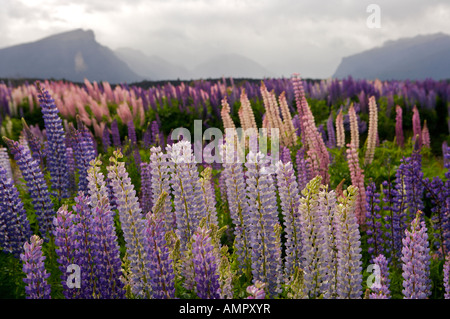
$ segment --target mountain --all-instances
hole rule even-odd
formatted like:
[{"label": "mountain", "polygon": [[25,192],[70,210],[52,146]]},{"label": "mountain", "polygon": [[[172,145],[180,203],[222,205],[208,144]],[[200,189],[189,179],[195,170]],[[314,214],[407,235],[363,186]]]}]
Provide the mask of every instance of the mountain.
[{"label": "mountain", "polygon": [[254,61],[244,56],[237,54],[224,54],[222,55],[216,56],[200,64],[191,71],[194,78],[215,78],[224,77],[247,78],[256,78],[260,79],[266,77],[271,77],[274,75],[261,65]]},{"label": "mountain", "polygon": [[126,62],[130,69],[147,80],[151,80],[155,81],[164,80],[189,79],[189,71],[185,68],[181,66],[173,64],[160,57],[155,55],[149,56],[136,49],[128,48],[119,48],[113,52],[122,60]]},{"label": "mountain", "polygon": [[0,78],[45,78],[64,79],[77,82],[81,82],[86,78],[91,81],[107,81],[111,83],[134,82],[143,79],[130,69],[127,64],[118,58],[111,49],[98,43],[95,39],[94,31],[77,29],[57,34],[36,41],[0,49]]},{"label": "mountain", "polygon": [[359,79],[373,79],[388,80],[392,79],[399,80],[411,79],[412,80],[430,78],[437,80],[444,79],[450,79],[450,36],[442,33],[427,35],[419,35],[412,38],[405,38],[394,41],[387,41],[380,47],[375,48],[347,57],[343,58],[333,76],[335,78],[344,78],[350,75],[354,78]]}]

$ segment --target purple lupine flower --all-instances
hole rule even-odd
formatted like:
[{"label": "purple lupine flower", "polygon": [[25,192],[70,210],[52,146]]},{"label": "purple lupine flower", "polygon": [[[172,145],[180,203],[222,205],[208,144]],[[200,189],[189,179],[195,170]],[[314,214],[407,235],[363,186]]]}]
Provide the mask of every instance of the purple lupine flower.
[{"label": "purple lupine flower", "polygon": [[321,176],[317,176],[309,182],[302,192],[303,197],[300,198],[299,213],[299,217],[301,225],[302,255],[301,268],[304,272],[304,284],[305,294],[311,298],[316,298],[321,295],[325,298],[330,298],[333,291],[332,283],[333,279],[329,269],[332,268],[332,244],[331,240],[332,236],[332,223],[331,219],[335,205],[336,200],[334,192],[328,193],[326,189],[322,189],[321,180]]},{"label": "purple lupine flower", "polygon": [[338,280],[337,291],[338,299],[350,299],[361,298],[362,292],[362,263],[360,235],[357,220],[355,213],[355,202],[358,190],[357,188],[351,185],[344,193],[344,197],[339,197],[339,203],[337,211],[337,238],[336,238],[338,265],[337,282]]},{"label": "purple lupine flower", "polygon": [[52,186],[57,192],[60,197],[69,197],[68,189],[69,187],[68,173],[66,157],[65,134],[61,118],[59,117],[58,112],[59,112],[54,100],[48,92],[48,91],[40,86],[39,82],[37,82],[38,96],[45,125],[47,137],[46,151],[47,161],[47,167],[50,172]]},{"label": "purple lupine flower", "polygon": [[76,188],[75,179],[75,160],[73,152],[73,150],[71,147],[67,147],[66,152],[66,159],[68,166],[69,189],[69,191],[73,192]]},{"label": "purple lupine flower", "polygon": [[300,137],[301,135],[301,126],[299,116],[298,114],[295,114],[292,119],[293,125],[296,131],[297,136]]},{"label": "purple lupine flower", "polygon": [[130,270],[129,279],[131,291],[135,296],[142,298],[144,297],[151,298],[151,280],[148,273],[148,263],[147,254],[144,247],[145,240],[144,235],[145,225],[145,221],[141,212],[135,190],[127,171],[126,171],[124,162],[119,162],[119,158],[123,157],[120,151],[114,151],[114,155],[110,159],[110,164],[107,168],[110,181],[114,193],[116,197],[116,202],[126,247],[128,260],[130,263]]},{"label": "purple lupine flower", "polygon": [[204,199],[206,211],[206,227],[210,227],[213,225],[218,226],[217,212],[216,207],[216,202],[214,188],[214,184],[212,180],[212,171],[211,167],[206,167],[201,173],[201,177],[200,181],[202,192]]},{"label": "purple lupine flower", "polygon": [[246,292],[250,295],[245,299],[265,299],[265,284],[260,281],[256,281],[255,284],[252,285],[247,287],[246,290]]},{"label": "purple lupine flower", "polygon": [[249,217],[246,213],[245,177],[242,163],[237,160],[238,156],[233,144],[227,141],[221,150],[223,154],[222,158],[224,159],[222,164],[224,168],[220,175],[223,174],[225,181],[225,188],[231,219],[234,226],[234,236],[235,234],[234,247],[236,253],[239,266],[239,271],[245,273],[249,278],[251,275],[250,238],[249,231]]},{"label": "purple lupine flower", "polygon": [[301,261],[301,251],[302,247],[301,242],[301,227],[298,209],[300,201],[300,197],[298,187],[291,162],[284,164],[280,161],[276,165],[277,180],[283,217],[285,237],[286,238],[285,247],[285,264],[284,262],[285,278],[286,282],[290,281],[294,273],[296,267],[300,267]]},{"label": "purple lupine flower", "polygon": [[422,133],[420,117],[418,110],[416,106],[414,106],[413,111],[412,123],[413,131],[413,140],[415,141],[417,138],[418,145],[420,149],[422,146]]},{"label": "purple lupine flower", "polygon": [[44,238],[48,238],[48,233],[51,232],[53,218],[55,213],[46,182],[38,163],[32,158],[29,150],[21,145],[16,141],[11,140],[5,137],[2,137],[13,155],[15,160],[21,171],[24,178],[30,194],[41,234]]},{"label": "purple lupine flower", "polygon": [[26,138],[29,146],[32,153],[32,157],[40,164],[41,168],[42,169],[43,169],[43,165],[44,155],[43,146],[41,142],[32,132],[26,122],[22,117],[22,123]]},{"label": "purple lupine flower", "polygon": [[370,182],[366,189],[366,224],[367,228],[366,232],[368,236],[367,242],[369,246],[368,252],[371,257],[370,262],[377,256],[384,253],[384,245],[383,232],[381,220],[382,217],[380,213],[380,194],[376,192],[376,186],[374,182]]},{"label": "purple lupine flower", "polygon": [[152,145],[157,145],[161,146],[163,145],[163,141],[161,140],[161,136],[159,126],[157,121],[152,121],[151,125],[151,129]]},{"label": "purple lupine flower", "polygon": [[297,151],[296,158],[297,180],[298,178],[298,187],[300,191],[304,189],[309,181],[310,181],[309,177],[310,177],[308,161],[305,158],[305,151],[303,147]]},{"label": "purple lupine flower", "polygon": [[73,282],[71,284],[75,286],[69,287],[68,284],[68,270],[70,270],[69,266],[74,265],[76,256],[76,241],[74,217],[75,215],[67,210],[67,206],[65,204],[59,208],[53,221],[54,227],[53,233],[55,242],[55,251],[58,257],[57,261],[61,272],[61,283],[63,287],[63,293],[66,299],[72,299],[79,298],[81,283],[80,281],[80,287],[76,287]]},{"label": "purple lupine flower", "polygon": [[118,125],[117,119],[114,119],[111,124],[111,132],[113,144],[114,147],[120,147],[121,145],[121,140]]},{"label": "purple lupine flower", "polygon": [[149,274],[151,278],[152,292],[152,297],[156,299],[174,299],[175,289],[174,285],[175,279],[174,271],[168,247],[166,242],[165,235],[166,233],[164,225],[164,220],[157,214],[150,212],[147,215],[146,239],[148,243],[146,247],[149,260]]},{"label": "purple lupine flower", "polygon": [[102,137],[102,141],[104,152],[106,153],[108,149],[111,145],[110,129],[109,131],[108,127],[105,127],[103,131]]},{"label": "purple lupine flower", "polygon": [[85,196],[83,192],[79,192],[77,197],[75,197],[75,205],[73,206],[74,214],[73,220],[75,224],[75,235],[76,249],[74,262],[80,267],[81,283],[80,293],[79,297],[85,299],[92,299],[98,294],[95,270],[95,264],[98,257],[99,249],[99,234],[97,234],[94,225],[94,218],[89,205],[90,200],[88,196]]},{"label": "purple lupine flower", "polygon": [[390,284],[388,264],[388,260],[386,259],[384,255],[381,254],[373,259],[373,263],[376,265],[375,272],[375,280],[377,280],[373,284],[371,288],[372,292],[369,296],[370,299],[390,299],[390,287],[389,289]]},{"label": "purple lupine flower", "polygon": [[327,122],[328,139],[327,141],[327,145],[329,148],[333,148],[336,147],[336,136],[335,129],[332,112],[331,111],[328,119]]},{"label": "purple lupine flower", "polygon": [[210,230],[205,228],[198,228],[193,235],[193,242],[192,247],[193,261],[195,273],[196,289],[197,295],[202,299],[220,299],[220,290],[218,266],[218,261],[213,251],[214,247],[211,242]]},{"label": "purple lupine flower", "polygon": [[150,163],[141,163],[141,195],[140,202],[143,212],[146,214],[151,211],[152,207],[153,207],[152,198],[151,170],[151,166]]},{"label": "purple lupine flower", "polygon": [[89,197],[92,216],[92,233],[96,234],[98,242],[94,262],[94,270],[97,281],[97,298],[104,299],[109,299],[116,298],[120,299],[124,298],[124,293],[123,284],[120,279],[121,273],[121,263],[118,240],[115,230],[114,216],[109,201],[109,196],[104,175],[100,171],[101,162],[98,160],[92,162],[88,174],[88,179]]},{"label": "purple lupine flower", "polygon": [[412,221],[410,229],[405,229],[405,238],[401,241],[403,242],[402,255],[403,285],[404,289],[402,291],[405,299],[425,299],[431,295],[430,264],[431,257],[429,253],[430,252],[428,240],[427,229],[424,221],[420,218],[421,212],[418,211],[415,219]]},{"label": "purple lupine flower", "polygon": [[20,258],[23,263],[23,271],[27,277],[23,279],[26,285],[25,290],[27,299],[51,299],[51,288],[47,281],[47,280],[50,275],[45,268],[44,261],[46,258],[42,253],[42,246],[43,240],[36,235],[34,235],[30,238],[30,242],[25,242],[24,247],[24,253],[20,254]]},{"label": "purple lupine flower", "polygon": [[137,141],[136,132],[133,120],[131,120],[127,123],[128,133],[128,137],[131,141],[132,145],[137,145]]},{"label": "purple lupine flower", "polygon": [[281,267],[281,246],[280,233],[276,230],[280,226],[278,220],[277,202],[275,186],[272,176],[268,173],[268,161],[262,153],[254,153],[250,151],[247,156],[247,160],[245,164],[247,168],[246,174],[246,189],[247,201],[245,214],[248,214],[250,223],[248,228],[250,236],[251,257],[253,280],[254,284],[257,280],[267,283],[266,288],[269,296],[274,296],[280,292],[280,286],[282,278]]},{"label": "purple lupine flower", "polygon": [[150,191],[152,203],[156,203],[159,197],[165,191],[168,195],[165,199],[163,210],[160,213],[165,221],[165,224],[168,229],[174,229],[176,226],[176,213],[172,211],[172,206],[170,196],[171,192],[170,183],[170,165],[167,154],[163,153],[160,146],[150,148],[150,160],[149,167],[151,175],[151,179],[150,183],[151,187]]},{"label": "purple lupine flower", "polygon": [[288,147],[284,146],[282,146],[281,159],[282,162],[286,164],[287,163],[292,161],[291,157],[290,150]]},{"label": "purple lupine flower", "polygon": [[29,223],[23,203],[20,198],[16,187],[12,179],[8,178],[6,170],[2,167],[0,167],[0,248],[5,252],[12,253],[17,259],[22,251],[24,244],[32,235]]},{"label": "purple lupine flower", "polygon": [[177,233],[180,239],[180,250],[183,251],[187,248],[187,244],[191,236],[198,226],[201,219],[206,216],[206,210],[205,203],[201,188],[200,181],[192,150],[191,143],[183,140],[179,142],[167,147],[167,151],[170,158],[170,163],[171,177],[170,181],[174,197],[174,205],[176,217]]},{"label": "purple lupine flower", "polygon": [[396,107],[396,124],[395,128],[396,140],[398,146],[403,147],[404,145],[403,125],[402,122],[402,109],[398,104]]},{"label": "purple lupine flower", "polygon": [[89,163],[95,159],[95,153],[92,141],[90,137],[90,133],[87,129],[83,124],[79,122],[79,129],[75,129],[71,123],[69,123],[70,136],[71,136],[74,154],[77,166],[79,177],[78,187],[78,191],[85,192],[87,191],[87,171],[89,168]]},{"label": "purple lupine flower", "polygon": [[409,214],[408,219],[411,220],[414,218],[414,214],[419,210],[423,211],[424,207],[423,199],[424,187],[422,182],[423,178],[423,174],[421,164],[421,154],[417,151],[413,151],[413,154],[409,157],[405,159],[401,159],[401,164],[399,166],[398,170],[404,170],[404,180],[406,199],[406,203],[409,210]]},{"label": "purple lupine flower", "polygon": [[445,260],[444,267],[443,266],[444,283],[444,287],[445,291],[444,298],[446,299],[450,299],[450,254],[448,254]]}]

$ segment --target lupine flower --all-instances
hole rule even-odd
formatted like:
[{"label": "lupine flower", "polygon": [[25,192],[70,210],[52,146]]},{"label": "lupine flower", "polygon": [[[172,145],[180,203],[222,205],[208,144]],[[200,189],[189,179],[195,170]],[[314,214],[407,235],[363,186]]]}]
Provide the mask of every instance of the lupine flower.
[{"label": "lupine flower", "polygon": [[348,114],[350,123],[351,140],[350,144],[354,145],[357,150],[359,147],[359,131],[357,118],[355,109],[352,103],[349,108]]},{"label": "lupine flower", "polygon": [[405,159],[401,159],[401,163],[399,166],[398,170],[403,170],[404,174],[404,182],[406,198],[407,207],[409,208],[409,215],[408,217],[411,221],[414,217],[414,212],[424,209],[423,196],[424,191],[424,187],[422,182],[423,178],[423,174],[421,164],[421,154],[417,151],[413,151],[412,156]]},{"label": "lupine flower", "polygon": [[193,262],[195,271],[196,291],[200,299],[220,299],[220,289],[218,267],[218,261],[213,252],[214,247],[211,242],[210,231],[205,228],[198,228],[193,235],[193,248],[192,246]]},{"label": "lupine flower", "polygon": [[97,281],[97,298],[103,299],[120,298],[124,297],[123,283],[120,279],[121,275],[121,263],[118,240],[115,230],[114,216],[109,202],[107,189],[104,175],[100,171],[100,160],[91,161],[91,166],[88,172],[88,182],[89,196],[92,218],[92,233],[97,235],[97,246],[93,249],[97,250],[94,261],[94,270]]},{"label": "lupine flower", "polygon": [[396,107],[396,126],[395,124],[396,141],[398,146],[403,147],[404,145],[403,125],[402,122],[402,109],[398,104]]},{"label": "lupine flower", "polygon": [[206,167],[201,173],[201,177],[200,182],[203,195],[205,203],[206,213],[206,227],[210,228],[212,224],[218,226],[216,203],[214,189],[214,185],[211,179],[212,171],[211,167]]},{"label": "lupine flower", "polygon": [[[59,208],[53,221],[54,227],[53,233],[55,242],[55,250],[58,257],[57,261],[61,272],[61,283],[63,287],[63,293],[66,299],[70,299],[79,298],[80,289],[76,287],[68,287],[68,272],[69,266],[75,263],[76,253],[76,239],[74,217],[75,215],[67,210],[67,206],[64,205]],[[81,288],[81,281],[80,286]]]},{"label": "lupine flower", "polygon": [[27,277],[23,279],[26,285],[25,290],[27,299],[51,299],[51,288],[47,281],[47,280],[50,275],[45,268],[44,261],[46,258],[42,253],[42,244],[43,240],[36,235],[34,235],[30,238],[30,242],[26,242],[24,245],[24,253],[20,255],[20,258],[23,263],[23,271]]},{"label": "lupine flower", "polygon": [[422,134],[422,141],[424,146],[429,148],[431,147],[430,134],[429,130],[427,126],[427,122],[425,119],[424,123],[424,127],[423,125],[421,136]]},{"label": "lupine flower", "polygon": [[404,289],[402,291],[405,299],[425,299],[430,296],[431,292],[430,267],[430,262],[431,258],[428,240],[427,229],[424,221],[420,217],[421,213],[419,210],[415,219],[412,221],[410,229],[405,230],[405,238],[401,241],[403,242],[402,255],[403,285]]},{"label": "lupine flower", "polygon": [[291,162],[285,163],[280,161],[276,165],[277,180],[282,212],[283,216],[285,237],[286,238],[285,249],[285,259],[284,268],[286,275],[286,281],[290,280],[294,273],[296,267],[300,267],[301,259],[301,251],[302,247],[301,242],[301,225],[298,210],[300,199],[298,187],[293,170]]},{"label": "lupine flower", "polygon": [[308,161],[304,158],[304,155],[305,151],[303,147],[297,151],[296,158],[296,165],[297,173],[298,187],[300,191],[305,188],[310,179],[311,174]]},{"label": "lupine flower", "polygon": [[174,198],[174,206],[176,215],[177,233],[180,239],[181,251],[185,249],[190,238],[200,222],[201,218],[206,217],[206,210],[204,198],[202,194],[199,178],[190,142],[183,140],[179,142],[167,147],[171,162],[171,186],[173,190]]},{"label": "lupine flower", "polygon": [[125,245],[127,250],[127,259],[130,263],[130,284],[131,292],[137,297],[151,297],[151,279],[148,273],[148,261],[147,254],[144,248],[144,234],[145,224],[135,191],[124,165],[126,163],[118,161],[122,156],[121,151],[115,151],[114,154],[110,159],[110,164],[107,168],[108,174],[116,199],[117,207],[125,241]]},{"label": "lupine flower", "polygon": [[330,244],[329,240],[331,233],[329,218],[326,214],[323,198],[320,198],[321,177],[317,176],[309,182],[302,192],[303,197],[300,198],[299,210],[301,229],[302,251],[302,260],[301,267],[304,272],[304,276],[305,294],[311,298],[315,298],[328,293],[330,284],[329,277],[330,248]]},{"label": "lupine flower", "polygon": [[350,299],[361,298],[362,292],[362,262],[360,236],[357,220],[355,213],[355,202],[358,189],[351,185],[344,193],[344,197],[339,197],[339,204],[337,207],[337,240],[336,238],[337,246],[338,269],[337,280],[337,294],[339,299]]},{"label": "lupine flower", "polygon": [[6,170],[8,178],[13,179],[13,175],[10,160],[7,151],[7,149],[3,147],[0,147],[0,166],[4,168]]},{"label": "lupine flower", "polygon": [[282,146],[281,160],[283,163],[287,163],[292,161],[291,157],[290,150],[288,147],[284,146]]},{"label": "lupine flower", "polygon": [[131,141],[132,145],[137,145],[137,141],[136,132],[135,128],[134,123],[131,119],[127,124],[128,132],[128,137]]},{"label": "lupine flower", "polygon": [[384,244],[382,224],[380,220],[382,217],[380,213],[380,194],[376,192],[376,186],[374,182],[368,184],[366,191],[366,222],[368,239],[367,242],[369,246],[368,251],[371,257],[371,263],[376,256],[384,253]]},{"label": "lupine flower", "polygon": [[443,271],[444,277],[444,285],[445,293],[444,298],[446,299],[450,299],[450,254],[448,254],[445,260]]},{"label": "lupine flower", "polygon": [[175,292],[174,282],[175,278],[172,260],[170,254],[165,237],[166,232],[164,226],[164,222],[160,213],[156,211],[163,209],[165,200],[165,198],[168,194],[164,192],[160,197],[155,205],[156,210],[147,214],[147,224],[145,232],[147,243],[146,247],[149,260],[149,274],[151,278],[152,292],[152,297],[156,299],[173,299]]},{"label": "lupine flower", "polygon": [[364,182],[364,171],[360,168],[357,147],[355,146],[356,142],[347,145],[347,158],[351,179],[352,185],[358,188],[359,192],[357,193],[355,213],[357,217],[357,220],[360,225],[364,224],[366,211],[366,196]]},{"label": "lupine flower", "polygon": [[414,141],[417,139],[419,147],[420,149],[422,146],[422,133],[420,117],[417,107],[414,104],[412,121],[413,131],[413,139]]},{"label": "lupine flower", "polygon": [[121,140],[118,126],[117,119],[114,119],[111,124],[111,132],[113,144],[114,147],[120,147],[121,145]]},{"label": "lupine flower", "polygon": [[369,127],[367,139],[367,144],[365,156],[364,161],[365,165],[370,164],[373,160],[376,145],[378,136],[378,111],[374,95],[369,98]]},{"label": "lupine flower", "polygon": [[73,192],[76,188],[75,181],[75,161],[74,157],[73,150],[71,147],[67,147],[66,150],[66,158],[68,169],[69,187],[69,191]]},{"label": "lupine flower", "polygon": [[43,163],[44,155],[43,146],[41,142],[31,131],[25,120],[25,119],[22,118],[22,123],[26,138],[34,159],[40,164],[41,168],[43,168]]},{"label": "lupine flower", "polygon": [[337,147],[344,147],[345,145],[345,132],[343,118],[343,112],[341,108],[336,118],[336,143]]},{"label": "lupine flower", "polygon": [[47,238],[47,233],[51,231],[53,218],[55,213],[48,189],[42,171],[41,171],[38,163],[32,159],[30,152],[16,141],[13,141],[5,137],[3,137],[19,167],[26,182],[32,201],[33,206],[35,210],[40,232],[43,237]]},{"label": "lupine flower", "polygon": [[2,167],[0,167],[0,248],[5,252],[12,253],[17,259],[22,251],[24,244],[32,235],[29,222],[22,202],[20,198],[17,189],[12,180],[8,178],[6,170]]},{"label": "lupine flower", "polygon": [[227,140],[223,147],[222,151],[224,160],[223,165],[224,168],[221,174],[224,174],[227,198],[230,214],[234,228],[234,233],[235,237],[234,246],[239,264],[239,270],[250,276],[251,274],[250,241],[249,228],[249,217],[246,213],[245,179],[242,163],[237,161],[237,153],[231,140]]},{"label": "lupine flower", "polygon": [[246,178],[246,189],[247,199],[246,212],[249,216],[249,226],[251,254],[253,281],[259,280],[267,283],[267,291],[269,296],[273,296],[280,292],[281,276],[281,244],[278,229],[279,225],[275,187],[272,176],[267,172],[267,160],[261,152],[255,153],[249,151],[245,165],[247,167]]},{"label": "lupine flower", "polygon": [[164,192],[168,194],[165,198],[164,210],[163,208],[160,212],[161,213],[165,222],[167,229],[176,228],[176,217],[175,212],[172,212],[172,206],[170,196],[171,192],[170,185],[170,178],[169,174],[170,170],[170,164],[168,160],[168,155],[162,152],[160,146],[150,148],[150,160],[149,165],[151,176],[151,183],[150,181],[151,188],[150,192],[152,197],[152,203],[156,203],[158,199]]},{"label": "lupine flower", "polygon": [[141,195],[140,202],[142,209],[144,213],[148,213],[152,208],[153,204],[152,203],[152,199],[151,176],[151,168],[150,163],[141,163]]},{"label": "lupine flower", "polygon": [[102,141],[104,152],[106,153],[108,149],[111,145],[111,142],[110,131],[106,126],[103,131],[102,137]]},{"label": "lupine flower", "polygon": [[38,96],[45,125],[47,137],[46,151],[47,163],[47,167],[50,172],[51,177],[52,187],[57,191],[59,196],[65,197],[69,197],[68,190],[69,186],[68,181],[68,172],[66,158],[65,134],[61,119],[58,114],[59,112],[54,100],[48,92],[48,91],[40,86],[39,82],[37,82]]},{"label": "lupine flower", "polygon": [[336,134],[334,126],[333,117],[333,115],[331,111],[329,117],[327,121],[328,140],[327,146],[330,148],[332,148],[336,147]]},{"label": "lupine flower", "polygon": [[371,299],[390,299],[390,287],[389,289],[390,281],[389,277],[388,260],[381,254],[372,260],[377,267],[375,274],[377,280],[373,284],[371,288],[372,292],[369,297]]}]

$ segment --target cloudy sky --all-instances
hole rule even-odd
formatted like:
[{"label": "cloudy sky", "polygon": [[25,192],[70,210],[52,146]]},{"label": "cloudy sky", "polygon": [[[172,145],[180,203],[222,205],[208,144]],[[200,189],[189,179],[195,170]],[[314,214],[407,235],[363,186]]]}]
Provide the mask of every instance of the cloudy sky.
[{"label": "cloudy sky", "polygon": [[[439,32],[450,33],[450,1],[446,0],[345,0],[341,1],[321,0],[81,0],[74,1],[55,0],[0,0],[0,48],[36,40],[53,34],[78,28],[93,30],[98,42],[111,48],[129,47],[138,49],[148,55],[158,55],[172,62],[191,68],[207,59],[222,53],[236,53],[250,58],[264,66],[278,76],[289,76],[293,73],[300,73],[303,77],[326,78],[333,74],[342,58],[382,44],[385,40],[394,40],[399,38]],[[380,28],[369,28],[366,21],[372,13],[366,11],[370,3],[380,7]]]}]

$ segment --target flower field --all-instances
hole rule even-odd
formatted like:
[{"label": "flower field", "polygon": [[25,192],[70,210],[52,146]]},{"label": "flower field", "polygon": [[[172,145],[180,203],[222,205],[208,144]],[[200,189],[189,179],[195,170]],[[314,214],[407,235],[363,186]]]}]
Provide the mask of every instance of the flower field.
[{"label": "flower field", "polygon": [[265,79],[261,81],[229,79],[182,82],[122,84],[52,81],[13,83],[0,82],[0,125],[2,139],[0,147],[0,297],[16,299],[318,299],[450,299],[450,82],[429,80],[419,81],[303,80],[294,74],[291,78]]}]

